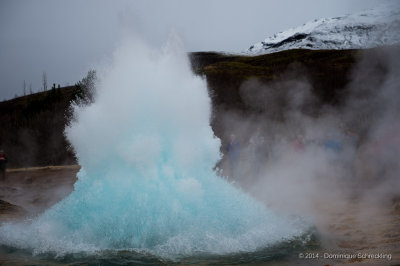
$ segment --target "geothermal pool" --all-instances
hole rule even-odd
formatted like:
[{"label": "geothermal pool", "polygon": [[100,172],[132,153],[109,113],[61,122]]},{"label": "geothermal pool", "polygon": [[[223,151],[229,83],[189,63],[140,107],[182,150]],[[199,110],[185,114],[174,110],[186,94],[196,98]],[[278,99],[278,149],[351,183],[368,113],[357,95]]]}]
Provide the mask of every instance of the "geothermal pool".
[{"label": "geothermal pool", "polygon": [[210,102],[205,81],[192,73],[185,54],[176,41],[169,41],[161,51],[156,51],[137,41],[127,40],[115,52],[112,64],[101,71],[95,102],[89,106],[74,106],[75,119],[66,130],[66,136],[71,143],[82,167],[73,191],[68,197],[34,219],[18,223],[7,223],[0,226],[1,253],[6,256],[65,262],[113,262],[122,261],[143,263],[172,262],[193,263],[205,261],[248,262],[272,260],[298,255],[295,251],[310,243],[309,227],[299,219],[279,217],[265,206],[217,175],[212,169],[219,158],[220,140],[214,136],[209,124],[210,114]]},{"label": "geothermal pool", "polygon": [[0,246],[0,262],[11,264],[22,264],[28,261],[33,264],[67,264],[104,265],[121,265],[132,264],[139,265],[144,264],[149,265],[172,264],[203,264],[228,265],[247,264],[288,265],[320,265],[322,260],[307,260],[299,261],[298,256],[307,249],[307,253],[313,250],[319,251],[319,247],[315,238],[309,235],[305,235],[290,241],[281,243],[253,252],[245,252],[222,255],[204,254],[199,254],[174,260],[162,258],[150,254],[137,252],[130,250],[107,250],[100,252],[89,254],[84,252],[68,254],[57,258],[54,253],[46,253],[34,255],[28,250],[14,248],[7,246]]}]

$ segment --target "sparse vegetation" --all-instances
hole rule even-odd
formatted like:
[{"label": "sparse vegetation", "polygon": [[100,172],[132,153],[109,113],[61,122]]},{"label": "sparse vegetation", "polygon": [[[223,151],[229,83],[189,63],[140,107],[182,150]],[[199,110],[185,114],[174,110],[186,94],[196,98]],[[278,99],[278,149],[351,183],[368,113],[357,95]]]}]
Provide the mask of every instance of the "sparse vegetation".
[{"label": "sparse vegetation", "polygon": [[21,167],[72,164],[76,163],[76,159],[64,135],[64,131],[65,127],[71,118],[70,106],[72,102],[89,103],[88,99],[92,99],[89,93],[94,91],[95,72],[94,71],[77,84],[82,86],[72,86],[64,87],[53,85],[50,91],[41,92],[21,97],[16,97],[11,100],[0,102],[0,146],[7,153],[9,160],[9,167]]},{"label": "sparse vegetation", "polygon": [[47,76],[46,72],[43,72],[42,77],[43,91],[47,91]]},{"label": "sparse vegetation", "polygon": [[89,104],[93,102],[94,100],[95,90],[95,86],[97,79],[96,71],[94,70],[89,70],[86,77],[85,77],[80,81],[75,84],[75,86],[77,89],[76,99],[73,100],[79,100],[82,102],[76,102],[79,104]]},{"label": "sparse vegetation", "polygon": [[[340,105],[346,95],[345,89],[350,77],[351,70],[355,63],[359,54],[363,52],[359,50],[329,50],[323,51],[301,50],[290,50],[277,53],[251,57],[221,54],[210,52],[191,53],[190,57],[194,72],[206,77],[213,106],[213,115],[212,126],[215,133],[219,138],[223,136],[218,120],[219,110],[231,109],[240,112],[250,114],[259,112],[255,107],[246,105],[240,94],[240,87],[244,81],[255,78],[262,84],[267,85],[286,78],[289,72],[300,73],[305,76],[313,88],[313,92],[320,100],[321,104],[334,105]],[[54,84],[51,90],[16,98],[8,101],[0,102],[0,146],[8,153],[9,167],[55,165],[76,163],[76,159],[64,135],[64,129],[71,118],[70,107],[72,102],[79,104],[91,104],[94,99],[94,85],[96,81],[96,74],[95,70],[90,70],[86,76],[74,86],[61,87]],[[47,78],[44,72],[43,79],[43,87],[47,88]]]}]

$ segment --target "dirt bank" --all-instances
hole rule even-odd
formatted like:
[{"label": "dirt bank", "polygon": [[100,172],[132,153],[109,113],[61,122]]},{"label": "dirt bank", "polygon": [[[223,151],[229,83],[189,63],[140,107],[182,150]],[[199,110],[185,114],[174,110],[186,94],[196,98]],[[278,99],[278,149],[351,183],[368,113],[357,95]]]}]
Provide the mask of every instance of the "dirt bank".
[{"label": "dirt bank", "polygon": [[73,186],[76,180],[76,175],[80,168],[77,164],[70,166],[54,166],[12,169],[8,169],[6,175],[6,180],[0,183],[0,221],[12,219],[21,219],[29,216],[33,216],[43,211],[56,203],[68,195],[73,191]]}]

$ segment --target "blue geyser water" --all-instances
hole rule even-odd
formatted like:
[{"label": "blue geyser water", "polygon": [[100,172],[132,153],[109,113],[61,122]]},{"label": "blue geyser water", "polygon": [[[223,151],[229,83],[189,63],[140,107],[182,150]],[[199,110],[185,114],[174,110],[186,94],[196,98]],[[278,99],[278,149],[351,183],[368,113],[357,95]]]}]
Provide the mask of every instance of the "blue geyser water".
[{"label": "blue geyser water", "polygon": [[221,254],[252,251],[303,234],[302,229],[276,216],[264,206],[216,175],[212,169],[219,156],[220,140],[214,137],[209,123],[210,113],[210,104],[205,81],[191,72],[187,58],[175,42],[169,42],[162,51],[157,52],[137,42],[127,41],[115,52],[112,65],[102,74],[95,103],[87,107],[75,107],[75,120],[66,130],[66,135],[73,146],[82,166],[72,194],[35,219],[17,224],[3,224],[0,228],[0,243],[31,250],[35,253],[54,252],[59,255],[76,252],[124,249],[150,253],[165,258],[188,256],[199,253]]}]

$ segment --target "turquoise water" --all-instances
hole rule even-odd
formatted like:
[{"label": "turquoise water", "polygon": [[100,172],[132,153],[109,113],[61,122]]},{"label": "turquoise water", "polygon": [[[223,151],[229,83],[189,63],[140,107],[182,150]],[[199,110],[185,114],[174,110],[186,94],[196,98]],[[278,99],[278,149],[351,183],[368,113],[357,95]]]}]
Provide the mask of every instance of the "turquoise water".
[{"label": "turquoise water", "polygon": [[95,103],[89,106],[75,106],[75,119],[66,130],[66,136],[73,146],[82,167],[73,191],[69,196],[39,216],[31,220],[13,224],[9,223],[0,226],[0,244],[6,247],[24,250],[35,256],[51,255],[57,258],[73,258],[81,256],[83,261],[97,257],[115,259],[124,254],[130,259],[172,261],[181,261],[185,258],[194,258],[227,256],[236,258],[236,254],[251,254],[282,243],[288,243],[306,234],[308,227],[298,218],[285,219],[276,215],[265,206],[217,175],[212,169],[220,157],[220,140],[215,137],[209,124],[210,102],[205,81],[191,72],[187,58],[175,41],[171,41],[160,51],[153,50],[137,41],[127,40],[115,51],[113,63],[101,72]]}]

